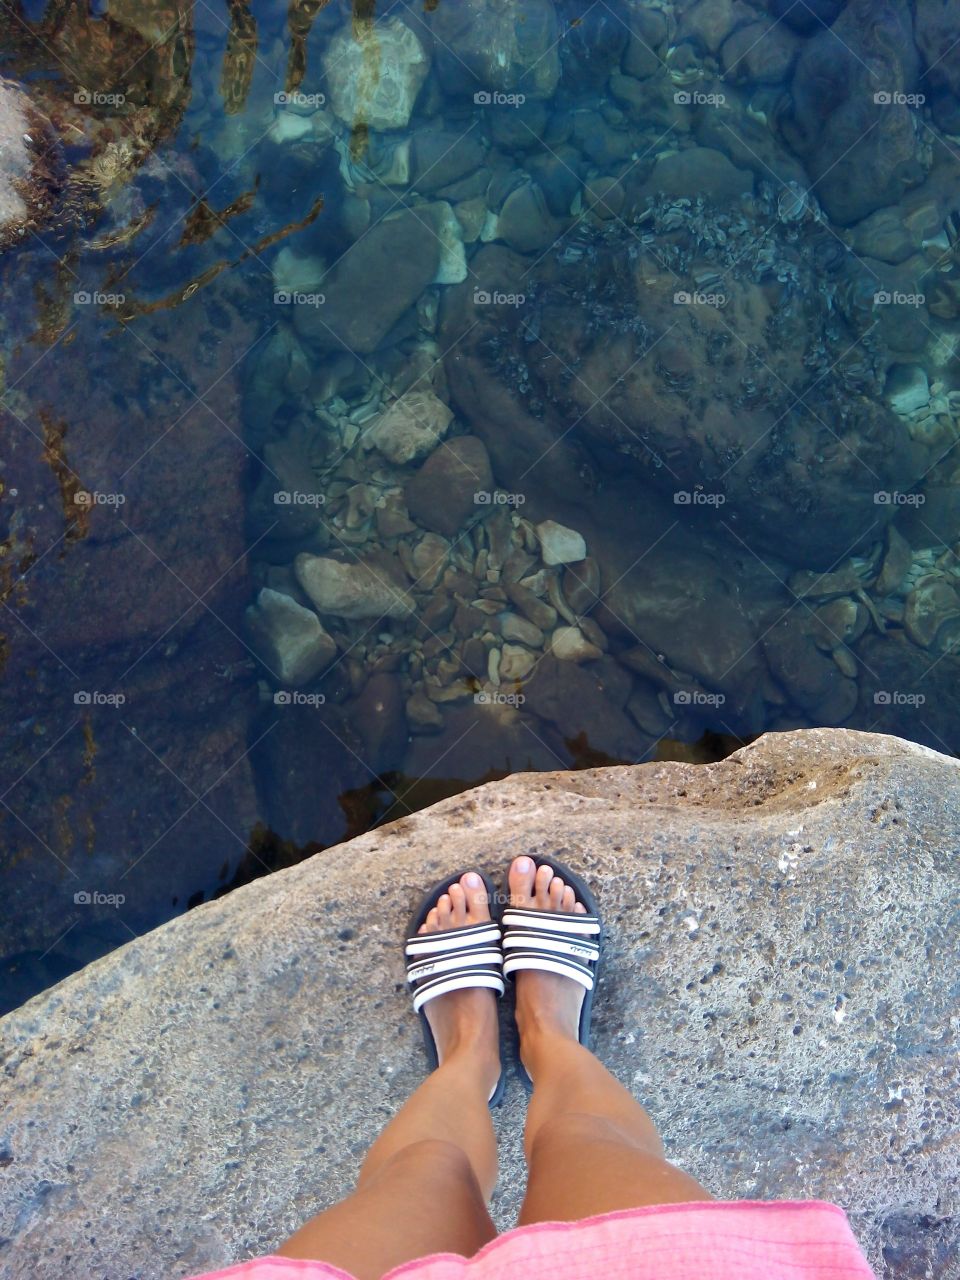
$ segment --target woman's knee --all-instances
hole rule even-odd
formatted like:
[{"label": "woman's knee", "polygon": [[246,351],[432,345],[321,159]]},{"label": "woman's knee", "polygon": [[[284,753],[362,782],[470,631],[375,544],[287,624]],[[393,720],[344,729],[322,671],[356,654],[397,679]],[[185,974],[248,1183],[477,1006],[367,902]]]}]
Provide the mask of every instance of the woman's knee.
[{"label": "woman's knee", "polygon": [[377,1175],[405,1176],[432,1177],[461,1180],[473,1184],[476,1179],[470,1160],[462,1147],[448,1139],[426,1138],[405,1145],[386,1158],[377,1171]]},{"label": "woman's knee", "polygon": [[649,1135],[640,1136],[622,1127],[609,1117],[583,1112],[563,1112],[547,1118],[539,1125],[531,1147],[531,1157],[547,1153],[551,1156],[557,1156],[564,1150],[576,1152],[593,1143],[616,1144],[636,1149],[655,1156],[662,1156],[662,1145],[652,1124]]}]

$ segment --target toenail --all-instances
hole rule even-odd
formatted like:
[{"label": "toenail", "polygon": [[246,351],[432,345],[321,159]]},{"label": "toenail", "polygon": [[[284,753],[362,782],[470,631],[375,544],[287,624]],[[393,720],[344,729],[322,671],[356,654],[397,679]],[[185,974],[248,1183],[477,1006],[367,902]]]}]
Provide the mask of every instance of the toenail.
[{"label": "toenail", "polygon": [[471,888],[479,888],[482,884],[482,880],[479,874],[474,872],[471,872],[466,875],[466,883]]},{"label": "toenail", "polygon": [[517,862],[517,870],[521,873],[528,873],[532,868],[532,863],[530,859],[526,857],[520,857]]}]

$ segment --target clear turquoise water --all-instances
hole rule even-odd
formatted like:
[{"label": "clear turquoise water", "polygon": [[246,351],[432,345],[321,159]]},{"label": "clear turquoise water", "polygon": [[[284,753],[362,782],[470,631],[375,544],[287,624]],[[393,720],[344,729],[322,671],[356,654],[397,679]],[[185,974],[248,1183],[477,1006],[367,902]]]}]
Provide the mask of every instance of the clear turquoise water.
[{"label": "clear turquoise water", "polygon": [[50,6],[8,7],[2,73],[30,85],[57,138],[54,203],[2,257],[4,774],[0,791],[8,1006],[181,910],[395,815],[505,772],[664,758],[715,759],[761,732],[826,724],[895,733],[955,754],[960,620],[956,238],[959,120],[950,27],[915,24],[908,5],[887,5],[866,24],[852,6],[525,2],[497,27],[480,4],[295,6],[252,5],[145,8],[133,33],[108,5],[84,22]]}]

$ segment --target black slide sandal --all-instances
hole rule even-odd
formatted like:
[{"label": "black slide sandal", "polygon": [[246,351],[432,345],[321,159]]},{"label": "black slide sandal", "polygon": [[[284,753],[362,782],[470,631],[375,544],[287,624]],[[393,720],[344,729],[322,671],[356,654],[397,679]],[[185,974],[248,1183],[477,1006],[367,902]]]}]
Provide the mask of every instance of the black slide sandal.
[{"label": "black slide sandal", "polygon": [[[603,929],[597,900],[585,882],[567,866],[554,857],[528,854],[536,867],[546,865],[572,889],[587,911],[585,915],[506,906],[502,915],[504,959],[503,971],[506,978],[526,969],[539,969],[557,973],[577,981],[585,988],[578,1029],[579,1042],[589,1049],[592,1008],[602,949]],[[533,1082],[517,1054],[518,1074],[527,1092],[532,1092]],[[504,887],[504,901],[509,902],[509,882]]]},{"label": "black slide sandal", "polygon": [[[487,893],[491,914],[491,921],[428,934],[419,934],[418,930],[440,897],[467,872],[477,868],[468,868],[447,876],[426,893],[411,917],[404,940],[404,952],[408,981],[413,989],[415,1011],[420,1019],[429,1070],[438,1066],[438,1053],[433,1033],[423,1008],[429,999],[453,990],[487,986],[501,996],[505,988],[502,972],[502,956],[499,919],[495,909],[498,898],[494,884],[484,872],[478,871]],[[505,1089],[505,1076],[503,1070],[487,1103],[492,1108],[501,1103]]]}]

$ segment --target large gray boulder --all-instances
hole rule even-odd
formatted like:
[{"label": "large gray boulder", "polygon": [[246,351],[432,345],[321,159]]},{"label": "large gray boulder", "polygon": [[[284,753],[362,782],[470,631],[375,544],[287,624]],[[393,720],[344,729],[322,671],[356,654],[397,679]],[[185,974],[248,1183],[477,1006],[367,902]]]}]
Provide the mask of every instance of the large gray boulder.
[{"label": "large gray boulder", "polygon": [[[350,1190],[366,1145],[424,1075],[420,1028],[408,1010],[398,940],[413,901],[440,874],[477,862],[497,873],[514,854],[555,852],[585,873],[598,890],[610,934],[594,1021],[597,1053],[653,1112],[671,1157],[723,1198],[823,1197],[842,1203],[874,1266],[882,1277],[960,1276],[960,1117],[956,1084],[960,768],[957,761],[891,737],[837,729],[766,735],[716,766],[659,763],[570,773],[518,775],[455,797],[191,911],[87,967],[2,1020],[0,1268],[9,1280],[60,1280],[65,1275],[166,1280],[271,1250],[305,1217]],[[502,1137],[502,1180],[493,1209],[499,1225],[512,1225],[524,1175],[519,1137],[525,1099],[515,1080],[495,1121]]]}]

